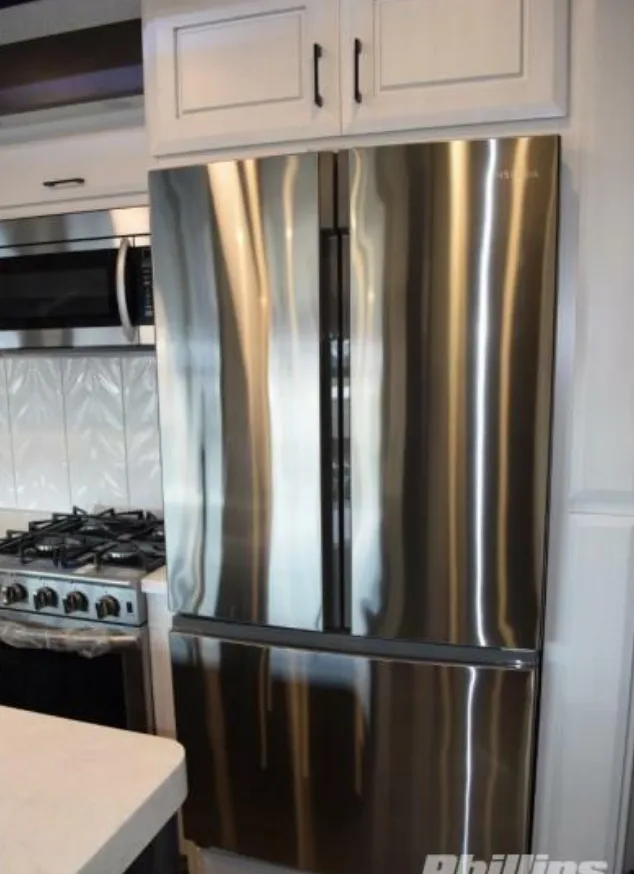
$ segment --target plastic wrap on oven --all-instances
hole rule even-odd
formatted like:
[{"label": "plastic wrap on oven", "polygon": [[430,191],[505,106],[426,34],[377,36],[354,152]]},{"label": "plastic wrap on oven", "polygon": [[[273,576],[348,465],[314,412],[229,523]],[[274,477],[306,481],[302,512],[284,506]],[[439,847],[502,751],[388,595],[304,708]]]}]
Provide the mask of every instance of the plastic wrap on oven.
[{"label": "plastic wrap on oven", "polygon": [[72,652],[87,658],[92,658],[137,646],[139,639],[138,632],[105,628],[59,628],[43,625],[3,620],[0,624],[0,642],[15,648],[51,650],[65,652]]}]

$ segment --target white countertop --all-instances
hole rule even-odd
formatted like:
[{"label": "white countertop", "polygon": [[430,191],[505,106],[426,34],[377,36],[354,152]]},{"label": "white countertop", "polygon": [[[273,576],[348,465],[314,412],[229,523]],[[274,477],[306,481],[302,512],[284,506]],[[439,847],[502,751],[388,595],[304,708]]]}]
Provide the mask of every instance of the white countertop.
[{"label": "white countertop", "polygon": [[166,566],[162,566],[143,579],[141,585],[142,591],[148,594],[165,594],[167,589],[167,570]]},{"label": "white countertop", "polygon": [[0,707],[0,871],[4,874],[118,874],[123,873],[180,807],[186,796],[186,780],[183,748],[175,741]]},{"label": "white countertop", "polygon": [[7,530],[16,530],[23,531],[27,529],[29,522],[44,518],[51,515],[49,512],[27,511],[15,509],[4,509],[0,508],[0,536],[5,537]]}]

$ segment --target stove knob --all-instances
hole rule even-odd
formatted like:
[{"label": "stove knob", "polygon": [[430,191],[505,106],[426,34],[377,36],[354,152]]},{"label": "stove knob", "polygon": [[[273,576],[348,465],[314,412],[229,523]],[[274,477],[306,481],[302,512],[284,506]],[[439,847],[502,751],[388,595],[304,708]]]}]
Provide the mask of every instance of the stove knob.
[{"label": "stove knob", "polygon": [[0,604],[3,606],[9,606],[27,600],[28,594],[26,589],[23,585],[16,583],[4,586],[0,590]]},{"label": "stove knob", "polygon": [[57,607],[58,601],[57,593],[49,587],[45,587],[39,589],[35,594],[33,598],[34,607],[37,611],[44,609]]},{"label": "stove knob", "polygon": [[99,619],[104,619],[108,617],[118,617],[120,613],[120,605],[117,599],[112,596],[106,595],[99,599],[96,604],[96,612]]},{"label": "stove knob", "polygon": [[63,600],[63,607],[65,614],[71,614],[77,612],[87,612],[89,608],[89,603],[87,597],[82,592],[76,591],[72,591]]}]

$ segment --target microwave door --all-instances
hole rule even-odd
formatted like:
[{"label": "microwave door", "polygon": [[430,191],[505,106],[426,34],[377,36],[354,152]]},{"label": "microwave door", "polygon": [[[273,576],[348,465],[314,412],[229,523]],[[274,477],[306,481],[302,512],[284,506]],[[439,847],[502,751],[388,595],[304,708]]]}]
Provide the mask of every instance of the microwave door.
[{"label": "microwave door", "polygon": [[[151,270],[149,270],[147,224],[139,223],[139,230],[146,235],[112,236],[112,229],[120,222],[115,218],[128,210],[85,215],[84,222],[73,228],[80,239],[45,239],[68,233],[68,227],[57,217],[0,223],[0,348],[31,348],[93,346],[124,346],[152,342]],[[139,210],[131,210],[138,219]],[[90,233],[99,234],[91,239]]]},{"label": "microwave door", "polygon": [[317,630],[323,628],[320,431],[320,250],[317,155],[301,155],[151,172],[150,177],[151,218],[156,296],[157,353],[170,601],[175,613],[250,624]]}]

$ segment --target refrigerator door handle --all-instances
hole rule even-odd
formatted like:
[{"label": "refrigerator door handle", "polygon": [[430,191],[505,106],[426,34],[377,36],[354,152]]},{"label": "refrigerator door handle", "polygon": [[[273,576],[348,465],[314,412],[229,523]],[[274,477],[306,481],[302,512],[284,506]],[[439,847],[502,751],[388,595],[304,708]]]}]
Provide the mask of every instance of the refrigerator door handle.
[{"label": "refrigerator door handle", "polygon": [[340,279],[340,319],[339,370],[340,398],[339,408],[340,486],[340,508],[341,576],[341,629],[349,633],[352,628],[351,605],[352,601],[351,582],[352,576],[351,505],[351,478],[352,474],[350,430],[350,414],[351,394],[350,387],[351,365],[350,312],[351,278],[350,237],[348,230],[340,230],[339,238],[341,274]]},{"label": "refrigerator door handle", "polygon": [[340,253],[339,238],[336,230],[324,230],[322,237],[322,282],[321,309],[322,339],[321,385],[322,401],[322,513],[324,588],[323,595],[324,610],[323,625],[325,630],[340,631],[342,624],[342,592],[340,524],[341,510],[340,423],[340,304],[339,287]]}]

